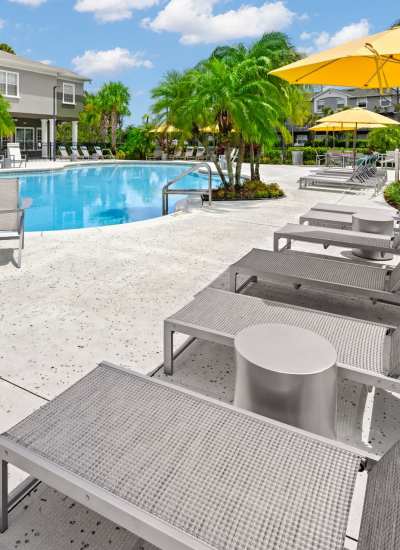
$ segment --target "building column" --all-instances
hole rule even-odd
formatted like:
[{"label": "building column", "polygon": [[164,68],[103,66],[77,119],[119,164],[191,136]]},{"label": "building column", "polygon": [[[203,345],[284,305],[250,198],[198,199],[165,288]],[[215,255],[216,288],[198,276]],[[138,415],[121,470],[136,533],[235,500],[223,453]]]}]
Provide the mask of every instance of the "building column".
[{"label": "building column", "polygon": [[72,145],[77,146],[78,144],[78,121],[72,121]]},{"label": "building column", "polygon": [[55,160],[56,156],[56,152],[55,133],[55,120],[50,118],[49,123],[49,127],[50,131],[49,135],[50,151],[50,158],[54,160]]},{"label": "building column", "polygon": [[42,152],[42,158],[47,159],[48,157],[48,119],[41,119],[41,126],[42,146],[41,150]]}]

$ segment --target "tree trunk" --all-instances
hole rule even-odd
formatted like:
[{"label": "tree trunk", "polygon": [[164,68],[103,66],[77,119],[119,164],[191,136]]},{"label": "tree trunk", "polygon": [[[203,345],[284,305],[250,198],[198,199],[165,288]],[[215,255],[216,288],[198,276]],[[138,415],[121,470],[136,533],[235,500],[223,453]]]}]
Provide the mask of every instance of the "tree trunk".
[{"label": "tree trunk", "polygon": [[255,172],[255,179],[261,181],[260,172],[260,162],[262,150],[262,148],[259,144],[257,147],[256,153]]},{"label": "tree trunk", "polygon": [[235,179],[235,183],[237,187],[240,187],[241,183],[241,173],[245,150],[245,144],[243,140],[242,136],[240,137],[239,148],[238,157],[236,162]]},{"label": "tree trunk", "polygon": [[113,110],[111,114],[111,143],[113,152],[115,153],[116,149],[116,134],[118,122],[117,115],[117,113]]},{"label": "tree trunk", "polygon": [[234,179],[232,163],[231,156],[231,149],[229,141],[225,143],[225,156],[227,167],[228,177],[229,183],[229,187],[233,189],[234,185]]},{"label": "tree trunk", "polygon": [[250,146],[250,174],[251,180],[254,180],[255,178],[255,162],[254,147],[254,143],[251,143]]},{"label": "tree trunk", "polygon": [[228,187],[226,179],[224,174],[219,163],[217,156],[215,156],[214,160],[214,164],[219,175],[222,183],[225,188],[227,188]]}]

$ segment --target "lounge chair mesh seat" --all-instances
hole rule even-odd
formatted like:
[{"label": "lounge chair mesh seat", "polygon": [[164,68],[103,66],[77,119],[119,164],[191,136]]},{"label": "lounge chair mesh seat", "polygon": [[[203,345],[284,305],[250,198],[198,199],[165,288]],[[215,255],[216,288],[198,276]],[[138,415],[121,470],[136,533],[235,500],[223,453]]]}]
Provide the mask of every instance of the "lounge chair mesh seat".
[{"label": "lounge chair mesh seat", "polygon": [[[334,346],[338,354],[338,364],[352,366],[370,373],[387,376],[390,370],[393,374],[398,371],[398,357],[397,339],[389,341],[386,326],[366,321],[279,303],[249,296],[208,288],[182,309],[167,319],[166,323],[182,328],[182,332],[185,333],[185,326],[189,327],[187,334],[191,334],[190,327],[194,327],[204,334],[213,334],[224,335],[229,340],[233,341],[234,336],[241,330],[251,325],[266,323],[279,323],[308,329],[324,337]],[[391,345],[390,365],[386,353],[387,344]]]},{"label": "lounge chair mesh seat", "polygon": [[343,285],[374,290],[384,290],[387,273],[385,269],[359,263],[360,264],[327,258],[320,258],[294,253],[279,253],[258,249],[254,249],[232,266],[233,270],[237,266],[238,271],[245,269],[270,272],[279,274],[286,273],[296,277]]},{"label": "lounge chair mesh seat", "polygon": [[348,450],[281,425],[178,389],[103,363],[58,397],[35,412],[3,435],[0,440],[10,441],[53,464],[140,508],[178,530],[205,544],[194,548],[225,550],[328,550],[342,549],[353,490],[361,458]]}]

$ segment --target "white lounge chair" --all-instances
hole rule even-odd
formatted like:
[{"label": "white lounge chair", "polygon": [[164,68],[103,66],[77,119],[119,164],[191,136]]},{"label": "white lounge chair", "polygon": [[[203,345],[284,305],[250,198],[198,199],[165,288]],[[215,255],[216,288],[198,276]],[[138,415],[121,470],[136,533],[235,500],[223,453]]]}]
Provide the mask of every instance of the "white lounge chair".
[{"label": "white lounge chair", "polygon": [[[292,241],[307,242],[321,244],[326,249],[330,246],[336,246],[346,248],[360,248],[378,253],[384,258],[386,254],[400,254],[400,240],[399,236],[394,236],[360,232],[348,230],[343,230],[295,224],[290,223],[274,233],[274,251],[278,251],[290,249]],[[287,243],[281,248],[279,248],[279,242],[283,238]]]},{"label": "white lounge chair", "polygon": [[72,145],[71,148],[71,160],[81,160],[82,158],[81,154],[80,154],[77,146],[76,145]]},{"label": "white lounge chair", "polygon": [[[356,480],[360,470],[367,472],[368,478],[358,550],[397,550],[400,533],[400,473],[399,444],[394,445],[382,458],[240,409],[171,384],[136,374],[123,368],[103,363],[64,392],[0,436],[0,532],[8,528],[7,491],[8,463],[15,465],[55,489],[163,550],[317,550],[343,550]],[[60,530],[58,536],[69,536]]]},{"label": "white lounge chair", "polygon": [[201,146],[197,147],[195,159],[196,160],[198,161],[205,160],[205,148],[206,147]]},{"label": "white lounge chair", "polygon": [[64,160],[71,160],[71,158],[65,146],[61,145],[57,148],[59,149],[60,158]]},{"label": "white lounge chair", "polygon": [[94,146],[95,155],[96,159],[101,160],[110,159],[114,159],[114,157],[110,149],[102,149],[98,146]]},{"label": "white lounge chair", "polygon": [[194,147],[192,146],[187,146],[184,155],[184,160],[190,160],[194,159]]},{"label": "white lounge chair", "polygon": [[331,257],[320,257],[301,252],[282,253],[258,249],[252,249],[249,253],[229,267],[229,289],[234,292],[238,291],[238,277],[246,277],[245,281],[240,288],[246,286],[249,282],[266,281],[270,283],[291,285],[296,289],[303,287],[322,290],[327,292],[368,298],[375,302],[382,302],[400,305],[400,264],[394,268],[383,266],[374,266],[367,264],[357,263],[343,258]]},{"label": "white lounge chair", "polygon": [[162,159],[163,151],[160,146],[157,146],[152,153],[146,158],[149,160],[160,160]]},{"label": "white lounge chair", "polygon": [[182,159],[183,152],[182,147],[178,147],[174,149],[173,159],[176,160]]},{"label": "white lounge chair", "polygon": [[351,189],[358,189],[374,188],[376,193],[380,191],[387,179],[386,173],[375,172],[372,175],[370,166],[360,165],[355,170],[348,173],[338,172],[339,173],[325,172],[312,172],[306,176],[300,177],[298,181],[300,190],[309,187],[321,187]]},{"label": "white lounge chair", "polygon": [[26,199],[21,206],[20,202],[19,179],[0,179],[0,240],[18,240],[18,254],[16,264],[19,269],[21,266],[22,250],[24,247],[24,220],[25,210],[31,203],[31,199]]},{"label": "white lounge chair", "polygon": [[400,329],[395,327],[285,304],[212,288],[208,288],[201,292],[187,305],[164,321],[164,369],[166,374],[173,374],[173,335],[177,332],[196,338],[233,347],[236,334],[250,325],[262,323],[282,323],[310,330],[324,337],[331,343],[338,353],[338,366],[346,377],[360,383],[377,386],[393,391],[400,392],[400,380],[396,378],[400,373]]},{"label": "white lounge chair", "polygon": [[20,145],[17,141],[17,143],[7,143],[7,158],[10,159],[11,165],[11,167],[15,167],[20,168],[23,164],[26,168],[27,158],[27,157],[21,155]]},{"label": "white lounge chair", "polygon": [[82,155],[82,157],[86,160],[90,160],[91,158],[90,154],[88,150],[87,146],[81,145],[80,148]]}]

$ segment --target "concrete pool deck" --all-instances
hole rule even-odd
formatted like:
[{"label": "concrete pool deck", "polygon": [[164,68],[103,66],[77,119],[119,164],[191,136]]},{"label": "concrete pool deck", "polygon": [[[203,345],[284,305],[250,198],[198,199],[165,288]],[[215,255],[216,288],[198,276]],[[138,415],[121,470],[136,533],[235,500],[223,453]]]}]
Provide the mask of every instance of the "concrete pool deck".
[{"label": "concrete pool deck", "polygon": [[[143,373],[151,372],[162,362],[162,321],[185,303],[197,292],[220,276],[228,266],[253,247],[271,248],[273,232],[287,222],[296,222],[299,216],[317,201],[338,202],[368,206],[385,206],[382,197],[373,197],[370,190],[360,194],[297,189],[297,178],[308,172],[310,167],[262,166],[264,181],[281,183],[287,196],[281,200],[234,203],[215,203],[211,210],[207,207],[138,223],[89,229],[27,234],[22,269],[18,270],[10,261],[10,250],[0,250],[0,287],[2,328],[0,350],[0,431],[6,429],[80,378],[103,359],[124,365]],[[176,381],[229,400],[232,384],[232,369],[226,368],[231,360],[228,350],[199,347],[197,343],[191,356],[181,357],[190,368]],[[378,409],[362,421],[361,431],[373,430],[373,439],[384,438],[380,451],[388,437],[386,432],[395,433],[400,417],[399,399],[393,395],[378,398]],[[395,307],[326,298],[326,309],[400,324],[400,315]],[[296,295],[296,302],[317,306],[322,296],[303,292]],[[16,533],[11,530],[0,538],[0,549],[14,547]],[[38,536],[27,547],[48,550],[55,548]],[[284,301],[286,293],[281,290],[261,289],[264,294]],[[210,364],[212,352],[217,352],[219,367],[202,375]],[[353,389],[345,387],[346,410],[351,410]],[[295,249],[323,252],[321,247],[297,243]],[[12,469],[11,487],[15,486],[24,475]],[[116,548],[136,548],[130,539]],[[65,511],[64,523],[70,520],[63,503],[56,509]],[[342,252],[332,247],[324,253],[338,255]],[[65,542],[65,548],[81,548]],[[61,540],[56,547],[63,549]]]}]

